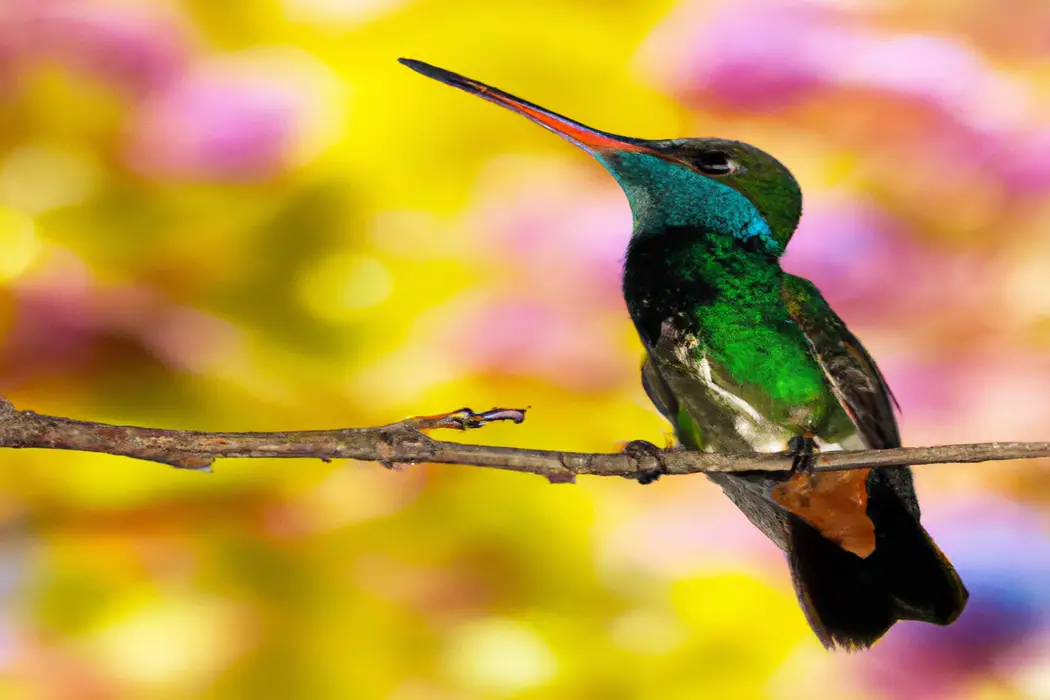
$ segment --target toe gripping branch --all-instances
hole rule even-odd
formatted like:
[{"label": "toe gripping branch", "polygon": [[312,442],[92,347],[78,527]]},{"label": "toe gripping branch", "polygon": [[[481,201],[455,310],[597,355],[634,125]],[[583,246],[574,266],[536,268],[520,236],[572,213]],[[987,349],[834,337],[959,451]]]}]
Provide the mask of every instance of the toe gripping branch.
[{"label": "toe gripping branch", "polygon": [[808,433],[804,435],[797,435],[791,438],[788,443],[788,453],[793,456],[791,471],[792,475],[797,473],[812,474],[816,465],[819,451],[813,435]]}]

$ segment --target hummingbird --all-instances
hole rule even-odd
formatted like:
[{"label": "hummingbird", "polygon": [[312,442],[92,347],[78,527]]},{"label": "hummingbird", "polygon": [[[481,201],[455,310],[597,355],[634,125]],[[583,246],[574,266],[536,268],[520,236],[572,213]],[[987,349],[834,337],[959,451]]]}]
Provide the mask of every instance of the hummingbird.
[{"label": "hummingbird", "polygon": [[[646,352],[640,376],[647,396],[672,425],[678,442],[686,449],[729,452],[788,452],[796,457],[790,472],[707,473],[753,524],[785,552],[798,601],[811,628],[826,648],[853,651],[870,647],[901,619],[948,625],[962,613],[969,594],[954,568],[924,528],[909,466],[813,472],[814,456],[818,450],[895,448],[901,446],[892,393],[870,354],[809,280],[785,272],[779,263],[803,212],[801,188],[789,170],[771,155],[746,143],[718,138],[640,139],[599,131],[486,84],[414,59],[399,61],[423,75],[505,107],[559,135],[594,157],[618,181],[631,207],[634,229],[623,260],[622,289],[629,314]],[[658,447],[636,440],[625,448],[641,458]],[[643,474],[642,483],[658,478],[657,472]]]}]

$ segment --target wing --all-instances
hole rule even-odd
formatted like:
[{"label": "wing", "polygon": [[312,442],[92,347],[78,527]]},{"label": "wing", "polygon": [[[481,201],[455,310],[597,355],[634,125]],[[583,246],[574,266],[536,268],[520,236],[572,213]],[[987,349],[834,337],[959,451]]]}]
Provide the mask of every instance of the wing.
[{"label": "wing", "polygon": [[[873,449],[899,447],[901,442],[894,411],[895,400],[885,380],[871,356],[824,299],[814,284],[807,280],[786,274],[782,293],[789,315],[806,337],[836,396],[856,427],[864,443]],[[910,471],[905,466],[881,470],[916,518],[919,514]]]},{"label": "wing", "polygon": [[817,358],[839,401],[860,433],[865,444],[871,448],[899,447],[901,443],[889,388],[873,360],[858,340],[829,306],[815,286],[807,280],[787,274],[782,290],[784,302],[792,319],[809,341],[813,355]]}]

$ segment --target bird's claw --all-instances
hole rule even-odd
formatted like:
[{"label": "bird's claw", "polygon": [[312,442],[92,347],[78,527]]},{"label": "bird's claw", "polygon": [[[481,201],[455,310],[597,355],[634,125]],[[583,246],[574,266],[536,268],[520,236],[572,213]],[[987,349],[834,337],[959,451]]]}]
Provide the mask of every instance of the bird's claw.
[{"label": "bird's claw", "polygon": [[632,474],[624,476],[635,480],[640,484],[646,485],[655,482],[663,475],[667,473],[666,469],[660,457],[663,451],[654,444],[644,440],[635,440],[626,444],[620,452],[638,461],[638,470]]},{"label": "bird's claw", "polygon": [[418,430],[442,429],[468,430],[482,427],[491,422],[502,421],[510,421],[517,424],[525,420],[526,409],[500,408],[494,408],[486,411],[476,412],[469,408],[464,408],[446,413],[427,416],[417,416],[406,420]]},{"label": "bird's claw", "polygon": [[792,475],[801,473],[803,474],[812,475],[816,462],[816,456],[819,451],[816,443],[812,435],[797,435],[791,438],[788,443],[788,453],[793,456],[792,466],[790,471]]}]

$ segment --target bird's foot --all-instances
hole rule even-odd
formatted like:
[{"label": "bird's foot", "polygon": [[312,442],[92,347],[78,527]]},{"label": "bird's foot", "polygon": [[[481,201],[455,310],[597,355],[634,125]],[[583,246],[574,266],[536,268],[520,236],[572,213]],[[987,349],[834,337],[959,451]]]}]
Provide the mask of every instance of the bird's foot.
[{"label": "bird's foot", "polygon": [[662,475],[667,473],[660,456],[663,451],[654,444],[644,440],[634,440],[623,446],[622,453],[638,461],[638,470],[634,473],[625,477],[637,480],[639,484],[647,485],[657,481]]},{"label": "bird's foot", "polygon": [[819,449],[812,433],[808,431],[800,435],[793,436],[788,442],[785,456],[792,457],[792,465],[789,471],[780,475],[775,484],[769,487],[767,495],[774,503],[798,515],[801,511],[809,508],[813,492],[817,487],[814,470]]},{"label": "bird's foot", "polygon": [[819,450],[813,435],[807,432],[803,435],[797,435],[791,438],[788,443],[788,453],[793,457],[792,466],[790,471],[791,475],[800,474],[812,475],[816,463]]}]

